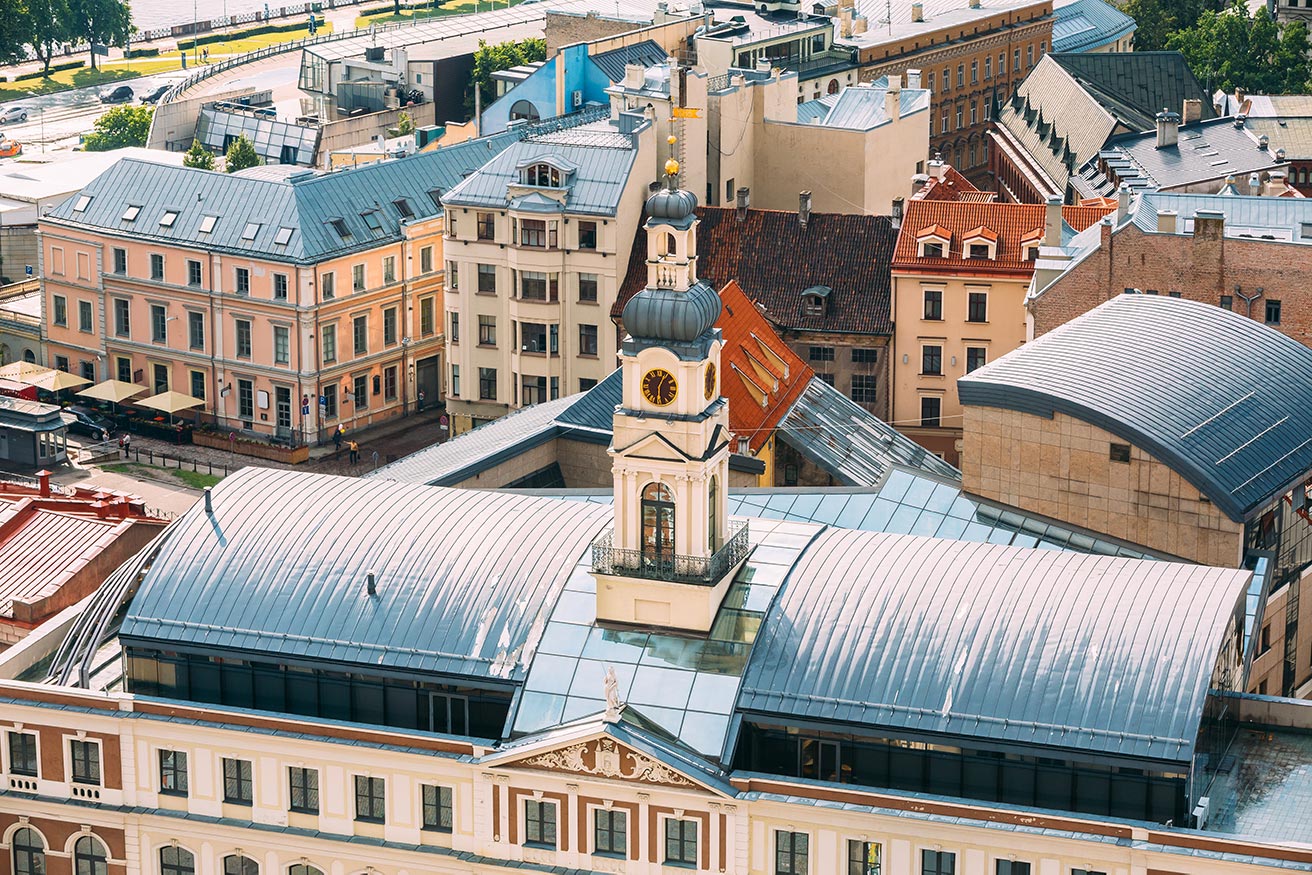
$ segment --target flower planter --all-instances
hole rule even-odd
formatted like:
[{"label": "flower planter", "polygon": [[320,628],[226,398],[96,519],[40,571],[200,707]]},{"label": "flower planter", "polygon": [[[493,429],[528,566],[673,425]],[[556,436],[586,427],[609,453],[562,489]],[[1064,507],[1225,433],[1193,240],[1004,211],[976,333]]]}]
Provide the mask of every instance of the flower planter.
[{"label": "flower planter", "polygon": [[261,442],[239,438],[230,442],[225,434],[197,430],[192,433],[192,441],[195,445],[236,452],[242,455],[288,464],[297,464],[307,461],[309,457],[309,447],[304,445],[292,448],[283,447]]}]

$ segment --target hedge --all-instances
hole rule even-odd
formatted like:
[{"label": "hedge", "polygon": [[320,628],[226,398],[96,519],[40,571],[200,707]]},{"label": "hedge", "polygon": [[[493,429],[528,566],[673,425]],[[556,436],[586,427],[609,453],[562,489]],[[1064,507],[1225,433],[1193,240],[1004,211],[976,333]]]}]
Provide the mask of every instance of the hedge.
[{"label": "hedge", "polygon": [[[78,68],[85,66],[85,60],[79,60],[77,61],[67,62],[51,65],[48,72],[51,74],[62,71]],[[12,81],[17,81],[41,78],[46,76],[46,71],[36,71],[15,76]]]},{"label": "hedge", "polygon": [[160,54],[160,48],[141,48],[139,49],[130,49],[126,54],[126,58],[154,57]]},{"label": "hedge", "polygon": [[[269,24],[233,32],[221,32],[204,35],[192,40],[178,40],[178,49],[189,50],[197,46],[247,38],[272,33],[278,33],[294,31],[305,29],[307,25],[305,20],[283,24]],[[324,19],[317,17],[321,24]]]}]

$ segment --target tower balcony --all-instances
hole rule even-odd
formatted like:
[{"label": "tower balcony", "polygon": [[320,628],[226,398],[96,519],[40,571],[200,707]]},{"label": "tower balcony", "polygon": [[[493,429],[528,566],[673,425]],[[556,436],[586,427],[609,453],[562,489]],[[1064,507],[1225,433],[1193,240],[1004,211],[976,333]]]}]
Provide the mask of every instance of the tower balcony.
[{"label": "tower balcony", "polygon": [[704,557],[618,548],[614,546],[614,530],[607,530],[592,544],[592,570],[594,574],[617,577],[713,587],[719,583],[746,558],[750,549],[748,525],[745,520],[730,521],[727,526],[728,536],[715,554]]}]

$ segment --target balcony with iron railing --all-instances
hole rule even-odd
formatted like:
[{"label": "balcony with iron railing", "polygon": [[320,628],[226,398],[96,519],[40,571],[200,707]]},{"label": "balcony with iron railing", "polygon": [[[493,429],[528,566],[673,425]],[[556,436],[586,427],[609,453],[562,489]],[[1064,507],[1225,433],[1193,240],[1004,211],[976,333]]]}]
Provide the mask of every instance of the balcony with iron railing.
[{"label": "balcony with iron railing", "polygon": [[720,548],[709,557],[688,556],[665,552],[622,549],[614,546],[614,530],[608,530],[592,544],[592,569],[594,573],[624,577],[664,581],[703,586],[713,586],[720,582],[728,572],[744,560],[750,550],[748,524],[744,519],[728,523],[728,536]]}]

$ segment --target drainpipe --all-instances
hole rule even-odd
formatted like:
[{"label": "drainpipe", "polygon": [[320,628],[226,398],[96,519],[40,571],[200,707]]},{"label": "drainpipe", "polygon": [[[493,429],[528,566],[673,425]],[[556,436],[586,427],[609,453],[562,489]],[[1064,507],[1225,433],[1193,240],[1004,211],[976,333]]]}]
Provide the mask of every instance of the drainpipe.
[{"label": "drainpipe", "polygon": [[1247,317],[1252,318],[1252,304],[1264,296],[1264,289],[1260,288],[1251,296],[1244,294],[1241,287],[1235,286],[1235,294],[1242,299],[1246,305]]}]

